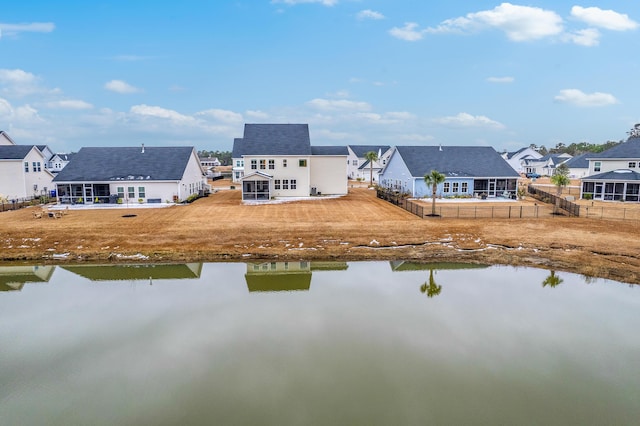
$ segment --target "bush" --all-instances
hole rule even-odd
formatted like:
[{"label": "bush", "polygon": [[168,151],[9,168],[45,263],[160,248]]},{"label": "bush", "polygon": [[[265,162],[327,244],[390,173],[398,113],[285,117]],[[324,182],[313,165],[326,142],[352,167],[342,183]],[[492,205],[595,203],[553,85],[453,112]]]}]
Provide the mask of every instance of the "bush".
[{"label": "bush", "polygon": [[591,193],[584,193],[583,195],[583,199],[588,200],[594,199],[593,198],[593,194]]}]

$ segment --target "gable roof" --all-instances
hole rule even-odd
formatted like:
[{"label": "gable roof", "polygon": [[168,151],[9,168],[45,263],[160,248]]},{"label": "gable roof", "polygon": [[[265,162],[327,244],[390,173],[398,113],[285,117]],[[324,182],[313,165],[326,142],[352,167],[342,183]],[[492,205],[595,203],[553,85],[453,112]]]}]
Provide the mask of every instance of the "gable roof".
[{"label": "gable roof", "polygon": [[234,138],[233,146],[232,151],[232,158],[240,158],[244,155],[243,146],[242,144],[243,140],[242,138]]},{"label": "gable roof", "polygon": [[348,150],[346,146],[311,146],[311,151],[312,155],[336,156],[348,156]]},{"label": "gable roof", "polygon": [[379,150],[384,153],[391,148],[387,145],[347,145],[353,151],[356,156],[360,158],[364,158],[366,153],[372,151],[378,154]]},{"label": "gable roof", "polygon": [[91,181],[148,180],[174,181],[181,180],[187,165],[194,151],[194,147],[145,147],[143,151],[140,147],[84,147],[79,150],[61,172],[54,178],[53,182],[76,181]]},{"label": "gable roof", "polygon": [[244,135],[238,147],[242,150],[242,155],[311,155],[311,150],[308,124],[245,124],[244,131]]},{"label": "gable roof", "polygon": [[640,137],[630,137],[627,141],[617,145],[611,148],[600,153],[596,156],[592,157],[592,159],[621,159],[632,158],[636,159],[640,158]]},{"label": "gable roof", "polygon": [[436,170],[448,177],[519,177],[518,173],[491,147],[461,146],[397,146],[397,152],[402,158],[412,176],[420,178],[432,170]]},{"label": "gable roof", "polygon": [[36,145],[0,145],[0,160],[20,160],[24,159],[27,155]]},{"label": "gable roof", "polygon": [[5,131],[1,130],[0,131],[0,137],[2,137],[6,139],[8,141],[13,145],[15,145],[15,143],[11,138]]}]

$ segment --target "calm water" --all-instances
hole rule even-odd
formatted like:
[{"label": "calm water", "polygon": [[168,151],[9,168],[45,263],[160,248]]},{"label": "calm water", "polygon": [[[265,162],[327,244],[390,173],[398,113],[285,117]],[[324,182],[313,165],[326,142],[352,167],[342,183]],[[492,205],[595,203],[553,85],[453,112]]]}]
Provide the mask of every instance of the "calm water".
[{"label": "calm water", "polygon": [[316,263],[294,262],[255,264],[193,264],[169,266],[0,267],[0,335],[0,425],[101,425],[252,424],[268,425],[525,424],[637,424],[640,414],[640,288],[610,281],[590,280],[568,273],[509,267],[472,268],[448,264],[425,266],[401,262]]}]

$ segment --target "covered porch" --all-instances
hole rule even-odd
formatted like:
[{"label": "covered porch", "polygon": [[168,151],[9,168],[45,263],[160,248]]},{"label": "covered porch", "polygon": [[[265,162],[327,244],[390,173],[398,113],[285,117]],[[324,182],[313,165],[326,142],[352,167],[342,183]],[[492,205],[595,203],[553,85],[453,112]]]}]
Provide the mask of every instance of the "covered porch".
[{"label": "covered porch", "polygon": [[109,184],[85,183],[60,183],[56,185],[56,191],[59,204],[87,204],[110,203],[116,203],[118,196],[117,195],[111,195]]},{"label": "covered porch", "polygon": [[581,188],[581,198],[608,201],[617,201],[640,202],[640,173],[630,170],[616,170],[588,177],[582,179]]},{"label": "covered porch", "polygon": [[476,197],[502,197],[509,198],[515,196],[517,193],[517,178],[487,178],[474,179],[474,188],[473,195]]},{"label": "covered porch", "polygon": [[265,173],[260,172],[256,172],[241,178],[242,188],[242,201],[268,201],[271,197],[271,182],[273,177]]}]

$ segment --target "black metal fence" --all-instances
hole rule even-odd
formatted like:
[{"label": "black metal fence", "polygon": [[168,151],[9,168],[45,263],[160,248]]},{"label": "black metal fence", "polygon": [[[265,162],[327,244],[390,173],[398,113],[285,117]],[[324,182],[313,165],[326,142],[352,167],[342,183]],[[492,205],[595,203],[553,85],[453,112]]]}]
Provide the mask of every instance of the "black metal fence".
[{"label": "black metal fence", "polygon": [[527,188],[529,194],[540,200],[545,203],[550,203],[548,204],[554,205],[568,213],[570,215],[578,217],[580,216],[580,206],[577,204],[566,200],[560,197],[547,192],[533,186],[529,185]]},{"label": "black metal fence", "polygon": [[[544,205],[524,206],[516,206],[510,205],[498,206],[494,205],[490,206],[466,206],[458,204],[453,205],[449,204],[436,204],[435,213],[435,217],[453,219],[484,219],[488,218],[499,219],[515,219],[536,218],[553,214],[553,208]],[[421,218],[432,216],[432,205],[421,201],[415,201],[408,199],[407,195],[392,191],[381,189],[377,189],[377,194],[378,198],[385,200],[404,209]]]}]

